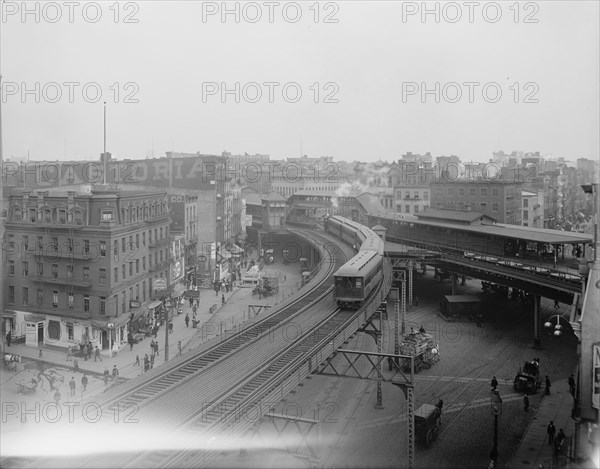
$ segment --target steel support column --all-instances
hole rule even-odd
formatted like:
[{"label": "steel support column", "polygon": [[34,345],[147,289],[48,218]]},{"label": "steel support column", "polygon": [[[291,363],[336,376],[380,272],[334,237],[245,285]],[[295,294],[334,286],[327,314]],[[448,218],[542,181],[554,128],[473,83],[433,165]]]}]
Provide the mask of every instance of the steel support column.
[{"label": "steel support column", "polygon": [[408,276],[408,301],[411,308],[412,310],[413,304],[413,260],[409,261]]},{"label": "steel support column", "polygon": [[402,282],[401,291],[401,299],[402,321],[402,329],[401,331],[403,336],[405,335],[407,330],[406,327],[406,282]]},{"label": "steel support column", "polygon": [[[380,333],[378,334],[376,339],[377,343],[377,352],[382,354],[383,324],[383,313],[380,307],[379,316],[379,329]],[[380,378],[377,381],[377,402],[375,406],[376,409],[383,409],[382,398],[382,382]],[[379,362],[377,366],[378,375],[381,376],[382,368],[381,362]]]},{"label": "steel support column", "polygon": [[540,307],[541,297],[538,295],[534,295],[534,337],[534,343],[533,348],[541,348],[541,338],[540,340],[541,332]]}]

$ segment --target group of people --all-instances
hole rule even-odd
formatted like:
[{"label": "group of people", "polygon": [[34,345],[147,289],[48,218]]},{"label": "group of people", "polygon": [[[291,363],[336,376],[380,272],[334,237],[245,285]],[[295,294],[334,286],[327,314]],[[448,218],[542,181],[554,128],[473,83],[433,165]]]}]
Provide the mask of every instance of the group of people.
[{"label": "group of people", "polygon": [[556,428],[551,420],[547,427],[548,440],[548,444],[553,447],[553,456],[556,457],[558,456],[566,438],[566,436],[562,428],[559,431],[556,435]]}]

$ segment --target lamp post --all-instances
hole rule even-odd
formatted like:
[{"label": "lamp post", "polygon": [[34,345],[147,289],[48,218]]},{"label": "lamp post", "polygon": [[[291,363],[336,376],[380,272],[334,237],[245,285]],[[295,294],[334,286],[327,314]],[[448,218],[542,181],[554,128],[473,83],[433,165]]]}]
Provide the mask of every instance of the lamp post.
[{"label": "lamp post", "polygon": [[490,464],[487,468],[491,469],[495,468],[497,464],[498,454],[498,419],[502,412],[502,400],[497,390],[493,390],[490,400],[491,410],[493,416],[494,414],[494,428],[493,447],[490,453]]},{"label": "lamp post", "polygon": [[[563,326],[560,325],[560,319],[563,317],[559,315],[553,315],[546,323],[545,321],[544,327],[548,330],[554,329],[553,335],[557,337],[561,336],[563,332],[562,333]],[[552,321],[555,319],[556,317],[556,325],[553,325]]]}]

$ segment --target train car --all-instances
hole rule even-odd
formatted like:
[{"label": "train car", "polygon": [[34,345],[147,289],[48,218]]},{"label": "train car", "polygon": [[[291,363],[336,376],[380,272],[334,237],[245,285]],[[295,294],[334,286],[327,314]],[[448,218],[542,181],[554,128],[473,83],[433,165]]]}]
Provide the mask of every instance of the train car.
[{"label": "train car", "polygon": [[334,274],[334,299],[339,307],[354,309],[358,309],[365,299],[367,299],[372,291],[381,283],[383,276],[382,268],[383,258],[377,251],[364,250],[359,252],[358,254],[345,264]]}]

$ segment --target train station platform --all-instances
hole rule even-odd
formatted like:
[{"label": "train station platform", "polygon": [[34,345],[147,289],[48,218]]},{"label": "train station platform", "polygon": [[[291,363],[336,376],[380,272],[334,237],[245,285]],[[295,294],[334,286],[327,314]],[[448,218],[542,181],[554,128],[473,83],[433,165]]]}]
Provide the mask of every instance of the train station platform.
[{"label": "train station platform", "polygon": [[[511,469],[530,468],[528,469],[573,468],[590,469],[599,467],[598,455],[599,449],[597,428],[595,434],[591,433],[588,424],[580,424],[578,442],[576,442],[575,433],[576,422],[570,417],[573,406],[573,398],[569,392],[567,379],[552,382],[550,395],[544,395],[518,447],[507,466]],[[552,420],[557,432],[562,428],[566,436],[561,453],[553,459],[553,447],[548,443],[547,426]],[[578,450],[574,450],[577,443]]]}]

